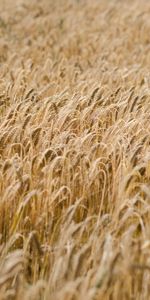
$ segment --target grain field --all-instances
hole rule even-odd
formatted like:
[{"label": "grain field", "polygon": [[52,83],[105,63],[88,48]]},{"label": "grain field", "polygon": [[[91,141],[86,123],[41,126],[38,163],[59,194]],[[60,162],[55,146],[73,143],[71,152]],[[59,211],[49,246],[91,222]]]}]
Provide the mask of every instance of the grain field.
[{"label": "grain field", "polygon": [[0,0],[0,300],[150,300],[150,0],[40,0]]}]

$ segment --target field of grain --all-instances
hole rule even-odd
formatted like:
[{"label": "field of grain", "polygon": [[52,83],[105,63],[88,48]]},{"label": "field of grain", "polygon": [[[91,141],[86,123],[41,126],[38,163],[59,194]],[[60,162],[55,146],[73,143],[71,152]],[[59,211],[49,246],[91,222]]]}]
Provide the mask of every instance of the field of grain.
[{"label": "field of grain", "polygon": [[145,300],[150,299],[150,0],[121,1],[117,0],[0,0],[0,300]]}]

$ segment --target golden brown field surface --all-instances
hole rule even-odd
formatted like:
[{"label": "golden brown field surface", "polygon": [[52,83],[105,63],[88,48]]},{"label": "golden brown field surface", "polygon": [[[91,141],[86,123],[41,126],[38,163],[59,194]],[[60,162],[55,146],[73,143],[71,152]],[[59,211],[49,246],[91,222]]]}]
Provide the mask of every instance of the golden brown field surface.
[{"label": "golden brown field surface", "polygon": [[144,0],[54,0],[0,0],[0,300],[150,300],[150,0]]}]

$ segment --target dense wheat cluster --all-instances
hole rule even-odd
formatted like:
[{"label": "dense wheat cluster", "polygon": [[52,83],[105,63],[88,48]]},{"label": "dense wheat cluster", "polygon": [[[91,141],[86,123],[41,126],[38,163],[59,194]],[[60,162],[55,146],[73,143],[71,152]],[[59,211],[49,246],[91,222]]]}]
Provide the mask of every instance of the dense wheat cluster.
[{"label": "dense wheat cluster", "polygon": [[0,300],[115,300],[126,299],[145,300],[150,299],[150,0],[121,1],[117,0],[9,0],[0,0]]}]

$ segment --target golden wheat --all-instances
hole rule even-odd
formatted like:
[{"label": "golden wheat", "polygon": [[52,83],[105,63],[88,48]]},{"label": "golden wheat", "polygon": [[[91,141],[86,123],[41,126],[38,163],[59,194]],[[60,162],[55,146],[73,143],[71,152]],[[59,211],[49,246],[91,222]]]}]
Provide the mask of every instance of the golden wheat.
[{"label": "golden wheat", "polygon": [[127,299],[146,300],[150,299],[150,184],[150,119],[150,2],[146,0],[121,1],[117,0],[55,0],[31,0],[1,1],[0,12],[0,300],[92,300],[105,299],[114,300]]}]

